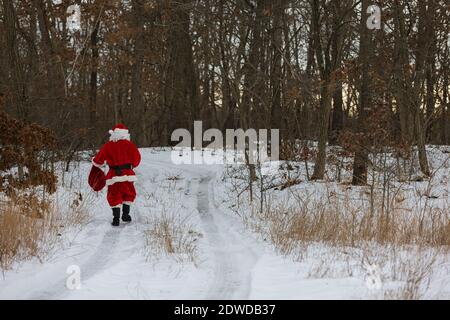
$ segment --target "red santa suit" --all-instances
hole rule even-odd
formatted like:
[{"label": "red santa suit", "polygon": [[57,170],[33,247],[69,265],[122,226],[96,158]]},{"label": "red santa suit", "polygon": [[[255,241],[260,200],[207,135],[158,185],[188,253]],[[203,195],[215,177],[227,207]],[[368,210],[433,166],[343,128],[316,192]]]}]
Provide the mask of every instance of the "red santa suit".
[{"label": "red santa suit", "polygon": [[112,208],[119,207],[123,204],[130,204],[134,202],[136,195],[134,184],[137,178],[133,169],[139,165],[141,160],[141,156],[139,151],[134,143],[130,141],[130,135],[128,130],[124,125],[120,124],[110,130],[110,141],[104,144],[92,161],[93,165],[100,168],[106,164],[110,167],[106,177],[106,186],[108,186],[107,197],[108,203]]}]

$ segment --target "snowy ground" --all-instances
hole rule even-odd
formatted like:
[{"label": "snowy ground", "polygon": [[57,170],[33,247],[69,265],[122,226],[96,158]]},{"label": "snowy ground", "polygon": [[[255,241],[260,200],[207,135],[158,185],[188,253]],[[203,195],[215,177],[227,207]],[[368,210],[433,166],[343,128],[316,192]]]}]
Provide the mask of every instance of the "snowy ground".
[{"label": "snowy ground", "polygon": [[[167,150],[143,149],[142,165],[136,170],[139,178],[136,185],[139,197],[132,209],[133,223],[116,228],[111,227],[111,212],[107,205],[104,191],[97,195],[90,191],[86,181],[90,166],[88,161],[77,166],[65,180],[70,182],[70,187],[61,187],[58,192],[59,197],[66,198],[79,190],[89,202],[89,208],[92,219],[80,229],[63,232],[58,249],[43,262],[33,261],[24,262],[5,272],[0,280],[0,299],[360,299],[383,298],[382,293],[374,291],[366,283],[366,275],[356,266],[354,272],[336,273],[329,272],[321,276],[314,275],[312,271],[321,261],[318,257],[323,248],[317,248],[316,254],[299,262],[276,253],[272,245],[247,229],[242,220],[232,210],[233,204],[229,202],[230,186],[222,179],[225,166],[221,165],[175,165],[171,160],[171,152]],[[192,228],[196,238],[197,253],[194,261],[151,252],[146,242],[145,234],[157,216],[164,212],[174,214],[186,218],[186,227]],[[444,263],[441,269],[441,276],[428,298],[450,298],[449,265]],[[81,288],[73,290],[67,289],[68,267],[77,265],[81,272]],[[344,268],[352,269],[354,264],[351,260]],[[448,185],[438,190],[448,193]],[[303,186],[311,192],[313,184]]]}]

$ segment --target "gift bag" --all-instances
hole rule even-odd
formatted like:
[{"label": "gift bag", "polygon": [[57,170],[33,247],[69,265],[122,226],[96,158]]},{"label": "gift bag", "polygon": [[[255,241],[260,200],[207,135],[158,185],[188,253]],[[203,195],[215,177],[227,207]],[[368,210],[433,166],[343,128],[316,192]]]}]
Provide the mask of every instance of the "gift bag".
[{"label": "gift bag", "polygon": [[95,191],[100,191],[105,187],[106,183],[106,178],[105,174],[103,170],[95,166],[92,166],[88,179],[88,182],[91,188]]}]

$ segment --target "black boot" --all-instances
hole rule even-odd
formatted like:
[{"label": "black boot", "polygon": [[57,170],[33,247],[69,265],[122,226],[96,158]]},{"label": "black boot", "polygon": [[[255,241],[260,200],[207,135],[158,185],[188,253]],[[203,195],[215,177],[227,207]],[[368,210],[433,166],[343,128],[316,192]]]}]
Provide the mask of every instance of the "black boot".
[{"label": "black boot", "polygon": [[131,216],[129,215],[130,211],[130,205],[124,204],[123,203],[123,208],[122,221],[127,222],[131,222],[132,220]]},{"label": "black boot", "polygon": [[114,208],[112,209],[113,211],[113,219],[112,226],[119,226],[120,224],[120,208]]}]

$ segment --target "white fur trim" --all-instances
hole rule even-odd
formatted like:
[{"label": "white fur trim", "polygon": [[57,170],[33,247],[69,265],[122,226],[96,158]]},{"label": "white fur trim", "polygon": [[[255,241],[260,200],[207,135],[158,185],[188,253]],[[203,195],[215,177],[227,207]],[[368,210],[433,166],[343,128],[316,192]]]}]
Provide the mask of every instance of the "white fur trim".
[{"label": "white fur trim", "polygon": [[133,182],[137,181],[137,177],[134,175],[126,175],[122,176],[115,176],[110,179],[106,180],[106,185],[108,185],[108,186],[118,182]]},{"label": "white fur trim", "polygon": [[126,129],[115,129],[114,131],[112,130],[109,131],[110,135],[110,141],[116,142],[120,140],[130,140],[130,135],[128,130]]},{"label": "white fur trim", "polygon": [[99,165],[101,164],[97,164],[94,160],[94,158],[92,158],[92,165],[101,169],[103,168],[105,164]]},{"label": "white fur trim", "polygon": [[133,203],[133,202],[128,201],[124,201],[123,204],[131,206]]},{"label": "white fur trim", "polygon": [[110,208],[121,208],[122,204],[118,204],[120,205],[113,206]]}]

